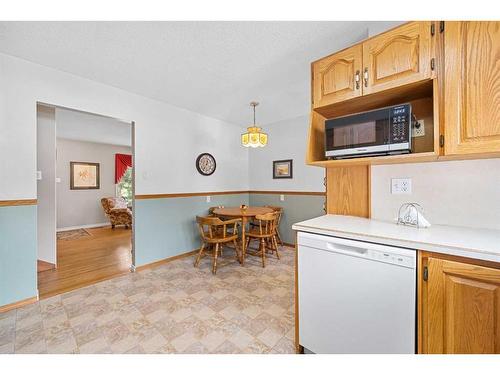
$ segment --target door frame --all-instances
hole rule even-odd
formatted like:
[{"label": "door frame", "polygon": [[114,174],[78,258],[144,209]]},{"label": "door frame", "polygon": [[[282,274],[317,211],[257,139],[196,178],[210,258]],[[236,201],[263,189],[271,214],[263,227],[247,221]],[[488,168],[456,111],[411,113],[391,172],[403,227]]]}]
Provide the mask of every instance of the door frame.
[{"label": "door frame", "polygon": [[[37,106],[39,105],[56,109],[57,108],[103,117],[120,121],[131,125],[131,142],[132,164],[133,165],[132,172],[132,212],[131,245],[131,259],[130,272],[135,272],[136,268],[135,239],[135,231],[136,227],[135,220],[135,213],[136,207],[135,203],[136,179],[136,160],[135,155],[136,151],[135,144],[135,130],[136,122],[132,120],[127,120],[103,114],[92,112],[50,103],[40,101],[36,101],[35,110],[36,113],[35,118],[35,122],[38,112]],[[36,148],[37,158],[38,156],[38,142]],[[56,257],[57,255],[57,241],[56,243]],[[38,271],[37,273],[37,286],[38,284]],[[38,242],[37,244],[37,255],[38,253]],[[37,200],[38,198],[38,190],[37,192]],[[37,229],[38,227],[38,219],[37,221]],[[53,184],[56,184],[55,180]],[[57,139],[57,132],[56,137]]]}]

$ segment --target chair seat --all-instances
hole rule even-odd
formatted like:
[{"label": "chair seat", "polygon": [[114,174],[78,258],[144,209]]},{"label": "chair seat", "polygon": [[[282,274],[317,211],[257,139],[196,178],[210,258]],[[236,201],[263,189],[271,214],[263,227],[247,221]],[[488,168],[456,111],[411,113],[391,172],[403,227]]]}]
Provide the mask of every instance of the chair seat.
[{"label": "chair seat", "polygon": [[251,230],[246,232],[246,236],[250,237],[259,238],[268,238],[272,236],[272,234],[265,234],[264,232],[262,235],[258,229],[257,230],[251,229]]},{"label": "chair seat", "polygon": [[208,243],[224,243],[232,241],[237,239],[238,237],[238,235],[236,234],[234,235],[223,237],[222,235],[220,236],[215,236],[209,239],[210,238],[205,238],[204,241]]}]

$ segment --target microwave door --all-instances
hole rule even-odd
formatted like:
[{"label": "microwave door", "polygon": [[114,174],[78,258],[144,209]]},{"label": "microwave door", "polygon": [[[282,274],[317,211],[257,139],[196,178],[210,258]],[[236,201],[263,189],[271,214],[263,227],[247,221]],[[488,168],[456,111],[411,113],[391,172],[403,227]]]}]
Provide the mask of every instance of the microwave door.
[{"label": "microwave door", "polygon": [[375,120],[352,124],[342,124],[342,126],[333,126],[327,130],[327,136],[330,140],[327,139],[327,156],[337,157],[347,155],[361,155],[379,153],[388,151],[388,129],[387,125],[388,121],[384,120]]}]

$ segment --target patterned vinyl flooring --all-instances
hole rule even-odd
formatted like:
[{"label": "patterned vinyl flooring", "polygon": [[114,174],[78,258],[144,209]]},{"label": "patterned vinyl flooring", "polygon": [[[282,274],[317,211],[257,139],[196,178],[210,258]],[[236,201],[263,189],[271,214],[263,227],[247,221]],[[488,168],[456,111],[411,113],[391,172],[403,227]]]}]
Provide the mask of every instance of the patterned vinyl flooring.
[{"label": "patterned vinyl flooring", "polygon": [[227,250],[219,265],[217,274],[212,276],[210,259],[206,257],[202,259],[199,269],[193,267],[194,257],[184,258],[153,268],[130,274],[50,298],[28,306],[0,314],[0,353],[293,353],[294,317],[293,285],[294,250],[284,247],[280,253],[282,260],[277,260],[273,254],[268,256],[266,268],[262,268],[259,258],[249,255],[243,267],[236,262],[233,251]]}]

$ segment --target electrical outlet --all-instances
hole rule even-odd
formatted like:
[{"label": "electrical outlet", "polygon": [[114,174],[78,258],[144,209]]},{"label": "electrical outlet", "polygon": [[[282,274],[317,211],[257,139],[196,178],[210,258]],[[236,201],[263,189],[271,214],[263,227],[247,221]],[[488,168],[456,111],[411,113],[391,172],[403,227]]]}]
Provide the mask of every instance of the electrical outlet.
[{"label": "electrical outlet", "polygon": [[391,194],[411,194],[412,192],[412,182],[411,178],[394,178],[392,179],[391,180]]},{"label": "electrical outlet", "polygon": [[284,201],[285,199],[285,197],[282,193],[280,196],[280,201]]},{"label": "electrical outlet", "polygon": [[211,196],[206,196],[206,202],[209,203],[211,202]]},{"label": "electrical outlet", "polygon": [[420,137],[425,136],[425,124],[423,119],[421,120],[417,120],[417,122],[421,125],[417,128],[416,126],[412,126],[412,137]]}]

